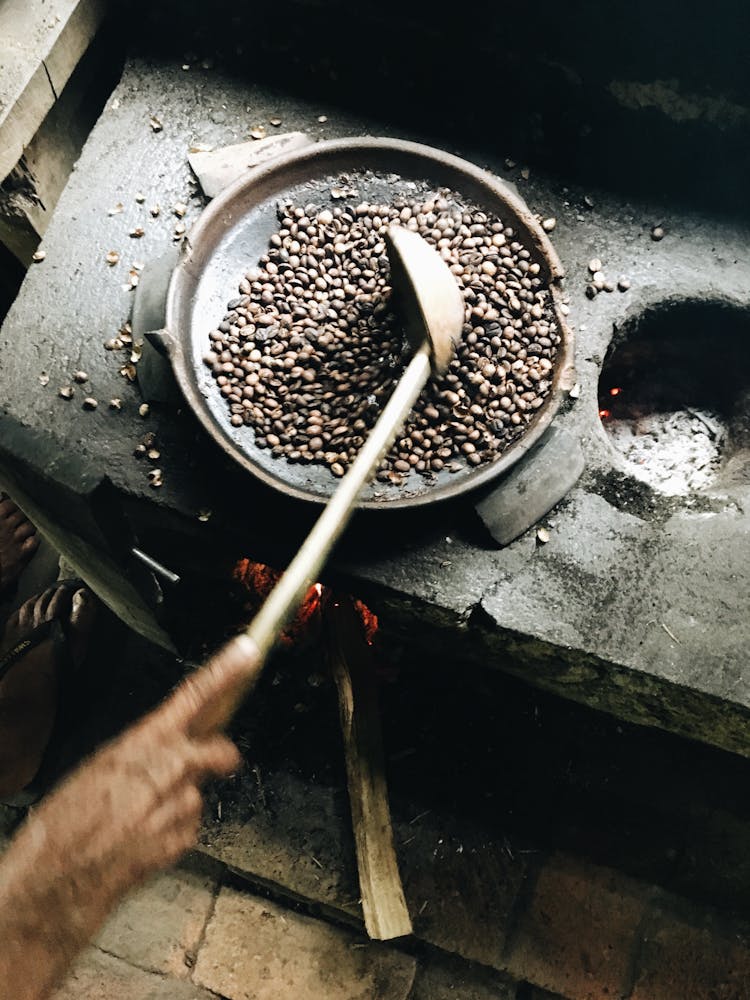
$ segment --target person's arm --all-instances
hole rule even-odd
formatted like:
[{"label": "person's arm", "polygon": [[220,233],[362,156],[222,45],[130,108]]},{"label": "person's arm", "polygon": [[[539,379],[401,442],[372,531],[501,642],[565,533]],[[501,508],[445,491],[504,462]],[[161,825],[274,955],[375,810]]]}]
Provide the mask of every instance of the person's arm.
[{"label": "person's arm", "polygon": [[92,939],[116,903],[129,890],[151,874],[176,862],[196,841],[202,806],[200,787],[207,777],[229,775],[240,763],[239,751],[207,719],[225,720],[222,708],[237,689],[248,686],[248,674],[261,672],[254,643],[242,635],[181,684],[163,704],[83,764],[28,817],[0,861],[0,980],[7,996],[19,1000],[42,1000],[57,986],[82,948]]}]

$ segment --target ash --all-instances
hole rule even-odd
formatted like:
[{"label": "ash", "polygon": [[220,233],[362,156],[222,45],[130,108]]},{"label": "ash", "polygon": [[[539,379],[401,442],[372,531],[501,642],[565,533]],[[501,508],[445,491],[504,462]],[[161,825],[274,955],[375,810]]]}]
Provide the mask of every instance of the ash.
[{"label": "ash", "polygon": [[613,443],[623,455],[637,478],[665,494],[674,496],[705,488],[715,481],[720,465],[726,431],[721,418],[713,412],[691,408],[677,411],[651,414],[628,419],[610,417],[603,422]]}]

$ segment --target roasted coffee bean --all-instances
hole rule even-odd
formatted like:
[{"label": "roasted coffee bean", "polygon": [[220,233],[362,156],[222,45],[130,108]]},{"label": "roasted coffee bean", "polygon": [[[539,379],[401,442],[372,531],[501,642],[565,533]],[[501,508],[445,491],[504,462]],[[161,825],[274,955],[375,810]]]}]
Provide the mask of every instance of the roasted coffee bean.
[{"label": "roasted coffee bean", "polygon": [[462,202],[450,191],[440,190],[419,202],[396,196],[392,205],[341,204],[341,195],[334,206],[282,204],[278,210],[278,226],[256,268],[245,275],[219,326],[210,332],[204,359],[229,407],[231,424],[253,426],[257,445],[288,461],[325,464],[334,476],[343,476],[399,379],[410,353],[390,301],[389,264],[381,232],[391,223],[405,225],[438,248],[461,289],[466,307],[464,333],[446,375],[429,382],[418,400],[401,437],[381,465],[378,480],[400,486],[412,469],[426,476],[491,461],[521,434],[549,391],[560,336],[542,266],[503,221]]}]

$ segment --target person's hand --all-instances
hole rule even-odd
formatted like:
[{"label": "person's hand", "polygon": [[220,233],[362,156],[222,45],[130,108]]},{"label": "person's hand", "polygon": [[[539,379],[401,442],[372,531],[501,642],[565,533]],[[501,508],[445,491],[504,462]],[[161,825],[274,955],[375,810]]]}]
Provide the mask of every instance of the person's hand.
[{"label": "person's hand", "polygon": [[259,671],[255,647],[249,639],[240,635],[182,683],[164,703],[91,758],[55,792],[37,812],[36,824],[43,824],[48,842],[62,852],[74,851],[80,861],[97,870],[97,877],[110,892],[118,893],[143,880],[150,872],[170,865],[195,844],[202,812],[201,786],[207,778],[229,775],[241,763],[237,749],[219,730],[229,717],[225,707],[239,687],[249,686]]},{"label": "person's hand", "polygon": [[177,861],[196,841],[202,810],[201,786],[207,778],[229,775],[240,763],[239,751],[221,731],[241,695],[254,685],[261,668],[256,647],[250,639],[240,635],[181,684],[164,703],[86,761],[32,812],[0,862],[0,972],[15,985],[13,997],[42,997],[61,976],[76,953],[90,940],[120,897],[152,873]]}]

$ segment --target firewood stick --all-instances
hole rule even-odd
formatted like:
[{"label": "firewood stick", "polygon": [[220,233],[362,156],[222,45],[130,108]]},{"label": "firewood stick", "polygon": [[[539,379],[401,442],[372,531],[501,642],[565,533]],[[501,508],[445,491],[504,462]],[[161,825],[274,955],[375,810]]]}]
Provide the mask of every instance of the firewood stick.
[{"label": "firewood stick", "polygon": [[327,601],[324,618],[328,635],[328,657],[338,690],[340,717],[344,744],[348,787],[365,924],[368,935],[373,939],[386,940],[410,934],[412,926],[407,908],[395,853],[385,774],[377,688],[372,654],[364,638],[361,622],[349,597],[340,597]]}]

